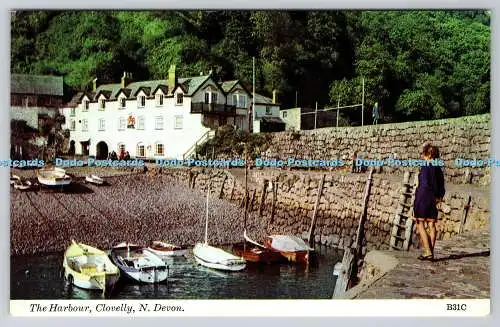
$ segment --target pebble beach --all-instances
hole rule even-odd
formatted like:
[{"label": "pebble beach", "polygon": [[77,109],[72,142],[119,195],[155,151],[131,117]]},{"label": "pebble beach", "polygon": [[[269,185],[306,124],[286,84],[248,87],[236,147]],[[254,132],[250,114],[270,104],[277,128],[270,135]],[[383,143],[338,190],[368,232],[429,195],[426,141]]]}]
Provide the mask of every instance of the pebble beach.
[{"label": "pebble beach", "polygon": [[[105,178],[107,185],[98,186],[84,183],[84,177],[88,172],[84,169],[68,171],[73,177],[73,183],[63,191],[55,190],[19,191],[11,188],[11,255],[28,255],[66,250],[72,239],[103,249],[108,249],[121,242],[127,242],[146,245],[153,240],[163,240],[180,245],[193,246],[196,242],[204,240],[206,209],[206,193],[180,185],[166,176],[148,174],[126,171],[112,171],[105,168]],[[210,244],[217,245],[236,243],[243,240],[244,213],[242,209],[226,201],[218,199],[216,193],[211,193],[209,204],[209,214],[208,239]],[[262,239],[266,224],[266,219],[248,215],[247,228],[253,238]],[[34,178],[35,171],[12,171],[15,175]],[[94,169],[91,173],[100,174]]]}]

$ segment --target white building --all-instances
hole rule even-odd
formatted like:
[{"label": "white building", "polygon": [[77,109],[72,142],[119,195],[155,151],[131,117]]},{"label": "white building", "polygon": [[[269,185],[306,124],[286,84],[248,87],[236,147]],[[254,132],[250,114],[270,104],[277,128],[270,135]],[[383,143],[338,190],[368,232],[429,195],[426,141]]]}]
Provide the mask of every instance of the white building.
[{"label": "white building", "polygon": [[266,97],[256,93],[255,96],[255,108],[253,116],[253,133],[268,132],[276,132],[285,130],[285,122],[281,119],[280,112],[280,105],[276,101],[276,90],[273,93],[273,99]]},{"label": "white building", "polygon": [[70,129],[70,148],[78,155],[93,155],[99,158],[106,158],[109,152],[114,151],[119,155],[122,151],[128,151],[131,157],[151,159],[156,158],[175,158],[180,159],[189,154],[188,150],[193,150],[193,145],[210,130],[226,124],[233,125],[244,130],[248,130],[248,105],[251,101],[250,93],[246,91],[239,81],[231,81],[218,84],[212,78],[212,74],[186,78],[177,78],[174,65],[169,70],[169,76],[167,80],[131,82],[129,75],[125,73],[120,84],[109,84],[97,86],[96,79],[92,93],[79,92],[63,111],[66,121],[64,128]]}]

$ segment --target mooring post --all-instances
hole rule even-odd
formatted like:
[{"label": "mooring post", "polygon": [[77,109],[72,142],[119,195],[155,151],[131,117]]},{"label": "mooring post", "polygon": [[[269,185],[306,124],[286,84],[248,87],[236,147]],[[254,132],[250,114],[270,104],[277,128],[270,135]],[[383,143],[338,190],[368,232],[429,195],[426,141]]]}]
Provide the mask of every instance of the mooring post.
[{"label": "mooring post", "polygon": [[259,206],[259,216],[262,216],[262,213],[266,196],[266,195],[268,180],[264,180],[261,192],[261,196]]},{"label": "mooring post", "polygon": [[317,215],[319,204],[323,189],[323,187],[325,179],[325,175],[323,175],[319,183],[318,187],[318,191],[314,208],[313,215],[310,228],[309,231],[308,238],[309,246],[313,247],[314,241],[314,236],[315,224],[317,219]]}]

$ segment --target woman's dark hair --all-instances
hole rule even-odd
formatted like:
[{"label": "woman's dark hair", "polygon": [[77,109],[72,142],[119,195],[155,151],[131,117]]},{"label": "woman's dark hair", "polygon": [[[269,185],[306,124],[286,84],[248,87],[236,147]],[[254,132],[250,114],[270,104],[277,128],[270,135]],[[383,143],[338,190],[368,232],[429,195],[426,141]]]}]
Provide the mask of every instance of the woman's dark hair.
[{"label": "woman's dark hair", "polygon": [[432,159],[440,158],[438,157],[440,156],[438,147],[434,146],[430,143],[425,143],[422,150],[422,154],[431,158]]}]

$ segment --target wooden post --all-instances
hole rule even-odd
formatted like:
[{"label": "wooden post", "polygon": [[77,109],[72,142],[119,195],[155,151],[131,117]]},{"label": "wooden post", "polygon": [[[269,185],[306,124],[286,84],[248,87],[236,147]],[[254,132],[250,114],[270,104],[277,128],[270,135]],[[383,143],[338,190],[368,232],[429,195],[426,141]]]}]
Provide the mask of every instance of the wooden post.
[{"label": "wooden post", "polygon": [[224,186],[227,179],[227,175],[225,175],[224,178],[223,183],[222,181],[221,187],[219,193],[219,197],[217,198],[222,199],[223,195]]},{"label": "wooden post", "polygon": [[363,202],[363,207],[361,212],[361,216],[359,222],[356,237],[356,242],[355,242],[357,254],[359,255],[361,251],[362,238],[362,234],[364,234],[364,223],[366,219],[366,214],[369,195],[372,181],[372,177],[374,169],[372,166],[369,173],[369,176],[366,183]]},{"label": "wooden post", "polygon": [[273,183],[272,194],[272,199],[271,216],[270,223],[272,223],[274,219],[276,205],[277,199],[277,188],[278,186],[277,179],[272,182]]},{"label": "wooden post", "polygon": [[464,207],[462,217],[460,222],[459,233],[460,234],[463,232],[465,223],[469,208],[470,208],[471,196],[469,193],[468,198],[466,204]]},{"label": "wooden post", "polygon": [[253,210],[253,205],[255,198],[256,192],[255,188],[253,191],[252,189],[252,195],[249,203],[249,207],[250,211]]},{"label": "wooden post", "polygon": [[309,231],[308,238],[309,246],[313,247],[314,241],[314,235],[315,225],[317,218],[317,213],[321,196],[322,195],[323,187],[325,179],[325,175],[323,175],[319,183],[318,188],[318,192],[314,208],[313,215],[310,228]]},{"label": "wooden post", "polygon": [[233,176],[233,182],[231,190],[230,199],[231,202],[233,199],[234,191],[236,183],[236,180]]},{"label": "wooden post", "polygon": [[373,166],[369,171],[369,176],[366,183],[364,196],[362,213],[359,222],[355,243],[353,247],[345,247],[342,265],[342,270],[336,282],[334,293],[334,298],[340,297],[348,288],[351,280],[357,272],[357,258],[361,255],[362,234],[364,230],[363,226],[365,221],[368,199],[372,180]]},{"label": "wooden post", "polygon": [[266,180],[264,180],[264,181],[261,192],[261,196],[259,206],[259,216],[262,216],[262,213],[266,196],[267,185],[268,181]]}]

